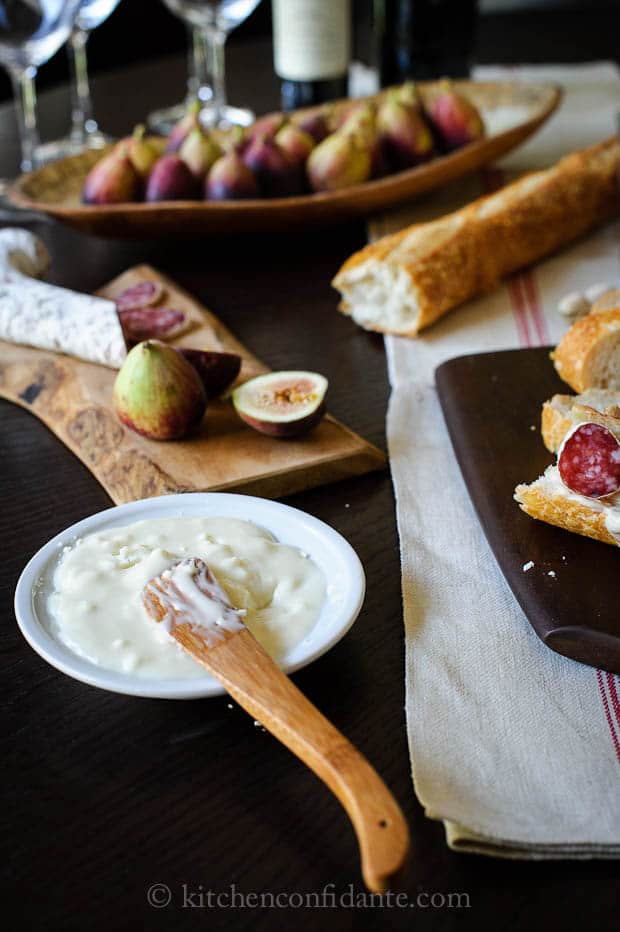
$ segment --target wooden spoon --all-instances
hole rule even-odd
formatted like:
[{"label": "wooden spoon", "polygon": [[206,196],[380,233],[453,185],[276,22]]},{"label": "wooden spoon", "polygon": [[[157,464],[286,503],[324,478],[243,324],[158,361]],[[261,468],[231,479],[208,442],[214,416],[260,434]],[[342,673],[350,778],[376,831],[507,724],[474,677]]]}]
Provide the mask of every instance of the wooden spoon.
[{"label": "wooden spoon", "polygon": [[242,621],[243,612],[234,608],[208,566],[201,559],[191,558],[182,561],[147,583],[143,591],[143,602],[150,617],[168,627],[170,633],[185,650],[223,684],[232,697],[319,776],[335,794],[347,812],[355,829],[360,849],[362,874],[367,887],[373,892],[384,893],[405,862],[409,845],[408,828],[400,807],[374,769],[356,749],[295,686],[258,643]]}]

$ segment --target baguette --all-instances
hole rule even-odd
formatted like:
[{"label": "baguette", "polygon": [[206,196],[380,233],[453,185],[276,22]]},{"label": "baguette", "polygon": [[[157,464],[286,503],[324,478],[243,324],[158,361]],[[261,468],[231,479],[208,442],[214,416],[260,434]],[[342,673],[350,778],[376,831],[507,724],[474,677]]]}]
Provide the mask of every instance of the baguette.
[{"label": "baguette", "polygon": [[527,175],[495,193],[433,222],[414,225],[371,244],[348,258],[331,283],[342,295],[340,310],[366,329],[412,337],[461,303],[498,285],[502,278],[567,244],[598,224],[620,214],[618,171],[620,164],[620,138],[613,138],[565,157],[553,168]]},{"label": "baguette", "polygon": [[620,391],[620,308],[600,311],[593,311],[576,321],[569,329],[551,355],[556,369],[561,378],[571,386],[578,394],[589,388],[601,388]]},{"label": "baguette", "polygon": [[560,394],[555,395],[543,405],[541,421],[541,430],[544,443],[548,450],[555,453],[559,450],[566,435],[573,426],[581,421],[579,406],[586,406],[598,412],[616,414],[620,407],[620,391],[614,391],[592,388],[577,396]]}]

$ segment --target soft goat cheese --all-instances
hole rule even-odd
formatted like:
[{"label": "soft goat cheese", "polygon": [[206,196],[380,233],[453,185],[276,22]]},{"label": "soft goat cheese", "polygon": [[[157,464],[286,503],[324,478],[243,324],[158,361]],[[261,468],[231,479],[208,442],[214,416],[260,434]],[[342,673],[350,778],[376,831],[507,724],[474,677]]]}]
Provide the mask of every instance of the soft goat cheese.
[{"label": "soft goat cheese", "polygon": [[188,656],[166,630],[166,626],[150,620],[142,603],[143,585],[179,561],[194,556],[207,562],[235,608],[244,610],[243,621],[269,653],[277,660],[307,636],[317,621],[326,597],[326,581],[320,568],[300,549],[279,543],[269,532],[247,521],[228,518],[169,518],[148,520],[91,534],[64,548],[53,576],[53,589],[47,601],[55,636],[75,653],[106,669],[162,679],[202,677],[206,671]]}]

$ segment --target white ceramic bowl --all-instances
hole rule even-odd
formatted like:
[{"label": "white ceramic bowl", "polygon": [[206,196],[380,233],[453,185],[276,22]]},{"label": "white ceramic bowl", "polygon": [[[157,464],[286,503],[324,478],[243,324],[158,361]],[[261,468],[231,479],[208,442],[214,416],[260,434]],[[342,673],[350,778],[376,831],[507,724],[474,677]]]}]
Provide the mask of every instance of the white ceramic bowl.
[{"label": "white ceramic bowl", "polygon": [[365,590],[364,572],[357,554],[343,537],[323,522],[298,510],[274,501],[243,495],[223,493],[186,493],[142,500],[111,508],[86,518],[57,535],[39,550],[22,571],[15,594],[15,610],[18,623],[25,638],[35,651],[57,669],[82,682],[115,692],[142,697],[188,699],[224,694],[224,690],[216,680],[207,674],[200,678],[164,680],[107,670],[77,655],[55,637],[46,605],[59,552],[76,538],[108,528],[124,526],[142,520],[167,517],[231,517],[250,521],[268,530],[281,542],[298,547],[307,553],[323,571],[327,585],[327,599],[315,626],[307,637],[284,657],[281,665],[287,673],[295,671],[321,656],[343,637],[355,620],[362,606]]}]

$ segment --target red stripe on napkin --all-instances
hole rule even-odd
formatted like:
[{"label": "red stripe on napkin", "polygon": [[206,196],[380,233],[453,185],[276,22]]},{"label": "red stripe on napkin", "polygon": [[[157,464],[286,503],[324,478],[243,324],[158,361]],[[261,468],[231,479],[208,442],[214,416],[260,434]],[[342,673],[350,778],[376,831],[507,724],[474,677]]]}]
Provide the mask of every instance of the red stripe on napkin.
[{"label": "red stripe on napkin", "polygon": [[605,715],[618,762],[620,763],[620,740],[618,736],[612,715],[609,702],[605,688],[605,683],[603,677],[602,671],[597,669],[596,673],[599,689],[603,704]]}]

